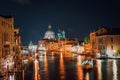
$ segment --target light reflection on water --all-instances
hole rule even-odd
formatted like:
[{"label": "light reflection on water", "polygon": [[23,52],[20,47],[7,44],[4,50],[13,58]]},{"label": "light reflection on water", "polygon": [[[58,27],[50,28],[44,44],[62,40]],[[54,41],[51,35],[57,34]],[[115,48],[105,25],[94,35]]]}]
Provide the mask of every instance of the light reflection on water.
[{"label": "light reflection on water", "polygon": [[[118,66],[120,66],[120,61],[115,59],[109,59],[107,60],[96,60],[97,64],[96,62],[97,66],[97,73],[98,79],[96,80],[120,80],[120,78],[117,76],[120,75],[120,72],[118,71],[119,67]],[[119,65],[117,65],[117,64],[118,64]],[[118,72],[119,72],[119,73],[118,74]]]},{"label": "light reflection on water", "polygon": [[34,80],[40,80],[39,71],[40,67],[39,69],[39,63],[37,59],[35,59],[34,64]]},{"label": "light reflection on water", "polygon": [[60,71],[59,77],[60,75],[60,80],[65,80],[65,69],[64,62],[63,55],[64,54],[60,53],[60,64],[59,62],[60,66],[59,68],[61,69],[59,69]]},{"label": "light reflection on water", "polygon": [[[118,67],[120,66],[120,61],[118,60],[110,59],[112,60],[94,60],[94,66],[92,70],[84,70],[82,67],[82,63],[81,61],[82,59],[80,55],[76,57],[72,58],[67,58],[62,56],[64,55],[61,53],[60,52],[60,56],[53,56],[55,55],[50,56],[46,56],[46,52],[45,55],[40,57],[39,64],[40,65],[37,65],[39,69],[40,70],[36,70],[36,68],[35,68],[34,69],[34,80],[120,80],[119,76],[117,75],[120,75],[120,72]],[[37,71],[37,76],[35,71]],[[28,75],[31,76],[33,75]],[[35,76],[37,77],[36,79]],[[26,78],[24,79],[27,80]],[[34,68],[35,66],[34,64]],[[28,76],[24,76],[26,77]],[[33,80],[32,78],[31,80]]]},{"label": "light reflection on water", "polygon": [[45,75],[43,76],[47,79],[45,80],[49,80],[48,76],[49,78],[49,76],[48,63],[46,52],[43,54],[45,54],[44,57],[44,61],[43,59],[44,63],[44,70],[45,74],[44,72]]},{"label": "light reflection on water", "polygon": [[113,80],[118,80],[117,77],[117,71],[118,73],[117,68],[117,63],[116,65],[117,61],[115,60],[113,60]]},{"label": "light reflection on water", "polygon": [[[81,63],[82,65],[81,59],[82,61],[82,57],[80,56],[79,56],[72,58],[67,58],[63,57],[63,56],[62,52],[61,55],[56,57],[57,56],[41,56],[39,61],[37,60],[36,59],[33,63],[29,63],[34,66],[32,67],[27,66],[27,70],[25,70],[26,72],[25,71],[25,76],[24,80],[120,80],[120,61],[115,59],[101,60],[94,60],[94,68],[91,70],[85,70],[83,69]],[[22,78],[20,79],[18,79],[19,74],[18,76],[15,76],[15,74],[13,75],[9,75],[5,77],[0,77],[0,80],[22,80]]]},{"label": "light reflection on water", "polygon": [[[97,60],[96,63],[97,61],[97,66],[96,66],[98,69],[98,73],[96,74],[100,74],[98,76],[98,80],[102,80],[101,68],[102,64],[101,66],[101,60]],[[98,68],[98,66],[99,66],[99,67]]]},{"label": "light reflection on water", "polygon": [[[76,74],[78,77],[78,79],[83,80],[83,76],[82,63],[82,59],[80,55],[77,57],[77,73]],[[79,74],[80,75],[78,75],[78,74]]]},{"label": "light reflection on water", "polygon": [[85,80],[90,80],[89,76],[89,72],[88,71],[85,75]]}]

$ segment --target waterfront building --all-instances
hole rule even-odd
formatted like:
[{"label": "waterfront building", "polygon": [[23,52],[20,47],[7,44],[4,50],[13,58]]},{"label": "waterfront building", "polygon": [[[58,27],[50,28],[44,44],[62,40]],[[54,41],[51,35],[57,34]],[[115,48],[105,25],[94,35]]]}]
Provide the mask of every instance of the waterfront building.
[{"label": "waterfront building", "polygon": [[0,16],[0,58],[3,57],[5,57],[7,55],[12,55],[13,54],[14,42],[14,20],[13,16]]},{"label": "waterfront building", "polygon": [[14,43],[15,41],[14,45],[15,43],[13,51],[18,54],[19,53],[21,53],[21,38],[20,33],[18,28],[15,28],[14,31]]},{"label": "waterfront building", "polygon": [[33,54],[34,53],[35,53],[37,49],[37,45],[34,45],[32,41],[31,40],[28,46],[28,49],[29,53]]},{"label": "waterfront building", "polygon": [[51,26],[49,24],[47,32],[45,32],[45,34],[44,38],[38,41],[38,49],[37,47],[38,52],[45,51],[48,53],[52,53],[53,52],[57,54],[60,54],[60,52],[63,52],[63,55],[67,55],[65,54],[70,55],[66,53],[72,52],[72,48],[77,45],[78,41],[77,39],[72,39],[66,38],[64,29],[63,31],[59,30],[57,34],[57,38],[55,38],[55,33],[51,30]]},{"label": "waterfront building", "polygon": [[72,52],[75,53],[80,54],[84,54],[84,45],[81,44],[81,46],[78,42],[77,45],[73,46],[72,48]]},{"label": "waterfront building", "polygon": [[11,56],[12,57],[16,54],[21,53],[21,39],[20,35],[19,30],[18,28],[14,28],[14,17],[12,16],[0,16],[0,58],[6,58],[4,57],[9,58]]},{"label": "waterfront building", "polygon": [[94,53],[92,54],[97,53],[106,54],[111,57],[111,56],[115,55],[119,50],[120,52],[120,28],[110,28],[102,27],[90,33],[90,39],[91,49],[91,53]]},{"label": "waterfront building", "polygon": [[22,46],[21,53],[22,54],[29,54],[29,51],[28,46]]},{"label": "waterfront building", "polygon": [[92,53],[92,48],[91,43],[86,43],[84,46],[84,53],[87,54],[92,54],[93,52]]},{"label": "waterfront building", "polygon": [[57,36],[59,40],[60,39],[65,39],[66,38],[64,29],[62,32],[59,28]]}]

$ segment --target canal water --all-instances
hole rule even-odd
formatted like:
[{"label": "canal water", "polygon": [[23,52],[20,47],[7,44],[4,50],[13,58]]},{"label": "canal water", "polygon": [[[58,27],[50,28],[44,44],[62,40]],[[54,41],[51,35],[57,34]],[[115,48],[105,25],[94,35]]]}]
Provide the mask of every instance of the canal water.
[{"label": "canal water", "polygon": [[81,59],[82,59],[80,55],[75,57],[63,57],[62,55],[60,56],[56,56],[58,57],[52,56],[40,56],[40,58],[38,62],[37,60],[35,61],[28,64],[30,65],[27,65],[25,72],[25,76],[24,80],[120,80],[120,60],[112,59],[108,59],[104,60],[94,59],[93,61],[93,65],[94,63],[93,69],[87,70],[88,69],[83,69]]},{"label": "canal water", "polygon": [[[93,62],[93,68],[89,70],[85,69],[83,69],[82,64],[82,56],[79,56],[81,55],[74,57],[76,56],[70,57],[64,57],[61,55],[59,56],[40,56],[39,60],[32,61],[28,61],[28,63],[24,65],[25,70],[24,73],[24,80],[120,80],[120,60],[118,59],[104,59],[106,60],[94,59]],[[7,79],[3,78],[0,78],[0,80],[23,80],[23,78],[16,79],[19,77],[14,78],[16,77],[13,75],[9,75]]]}]

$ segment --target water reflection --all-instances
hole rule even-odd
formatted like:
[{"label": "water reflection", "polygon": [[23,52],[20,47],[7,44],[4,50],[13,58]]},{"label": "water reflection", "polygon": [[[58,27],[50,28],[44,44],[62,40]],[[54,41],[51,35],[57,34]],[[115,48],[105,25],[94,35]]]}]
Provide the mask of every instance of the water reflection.
[{"label": "water reflection", "polygon": [[113,60],[113,80],[118,80],[117,75],[117,71],[118,73],[117,68],[117,63],[116,65],[117,61],[115,60]]},{"label": "water reflection", "polygon": [[54,52],[52,52],[52,59],[54,59]]},{"label": "water reflection", "polygon": [[[54,56],[56,55],[48,56],[46,55],[46,51],[44,54],[44,56],[40,57],[40,61],[36,60],[34,61],[34,80],[119,80],[120,79],[119,74],[120,76],[120,71],[119,69],[120,65],[120,61],[118,60],[113,59],[109,60],[110,59],[106,60],[100,60],[98,59],[94,60],[94,65],[93,69],[89,70],[86,70],[82,68],[82,57],[80,55],[76,57],[72,58],[71,56],[71,58],[63,57],[63,55],[64,54],[60,53],[60,56]],[[8,80],[12,79],[10,80],[15,80],[14,77],[10,76],[12,77]],[[24,79],[27,80],[33,80],[33,79]],[[33,75],[30,74],[28,77]]]},{"label": "water reflection", "polygon": [[48,70],[49,72],[48,67],[48,62],[46,52],[44,52],[44,61],[43,59],[44,63],[44,75],[45,73],[44,78],[45,76],[46,80],[49,80],[49,76],[48,72],[49,74]]},{"label": "water reflection", "polygon": [[82,59],[80,55],[77,57],[77,72],[78,80],[83,80],[83,75],[82,64],[82,60],[81,62]]},{"label": "water reflection", "polygon": [[101,60],[97,60],[97,67],[98,71],[97,69],[98,74],[97,72],[98,76],[98,80],[102,80],[101,68],[102,64],[101,66]]},{"label": "water reflection", "polygon": [[97,64],[97,76],[98,76],[97,80],[118,80],[118,73],[117,60],[113,59],[114,60],[111,60],[107,59],[109,60],[96,60]]},{"label": "water reflection", "polygon": [[65,80],[65,69],[64,62],[63,55],[64,54],[60,53],[60,64],[59,69],[60,67],[59,71],[60,69],[60,80]]},{"label": "water reflection", "polygon": [[85,80],[90,80],[89,73],[88,71],[85,75]]},{"label": "water reflection", "polygon": [[34,80],[40,80],[39,69],[39,63],[37,59],[35,59],[34,64]]}]

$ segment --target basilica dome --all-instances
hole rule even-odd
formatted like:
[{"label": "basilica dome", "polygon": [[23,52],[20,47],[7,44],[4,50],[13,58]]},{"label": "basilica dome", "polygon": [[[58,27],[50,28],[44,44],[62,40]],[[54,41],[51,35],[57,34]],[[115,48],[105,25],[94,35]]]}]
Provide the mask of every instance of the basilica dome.
[{"label": "basilica dome", "polygon": [[55,37],[54,33],[51,29],[51,24],[50,26],[49,24],[48,29],[45,34],[44,39],[55,39]]}]

